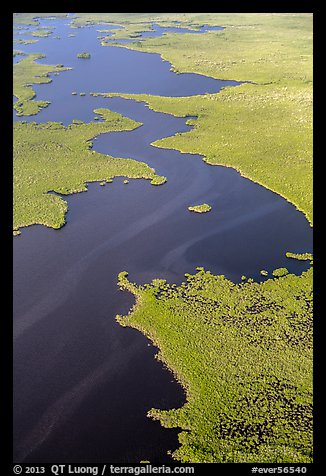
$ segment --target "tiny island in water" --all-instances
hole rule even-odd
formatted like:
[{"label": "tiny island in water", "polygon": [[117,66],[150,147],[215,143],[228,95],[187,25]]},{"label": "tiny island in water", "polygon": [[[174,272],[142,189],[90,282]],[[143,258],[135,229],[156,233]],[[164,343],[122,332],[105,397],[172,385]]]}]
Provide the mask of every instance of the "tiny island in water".
[{"label": "tiny island in water", "polygon": [[203,204],[191,206],[188,207],[188,210],[193,212],[200,213],[205,213],[211,211],[212,207],[206,203],[203,203]]},{"label": "tiny island in water", "polygon": [[13,65],[14,200],[13,205],[14,265],[14,463],[40,464],[45,461],[83,464],[87,462],[124,464],[227,463],[305,464],[313,462],[312,432],[313,428],[312,353],[313,314],[312,127],[312,13],[15,13]]}]

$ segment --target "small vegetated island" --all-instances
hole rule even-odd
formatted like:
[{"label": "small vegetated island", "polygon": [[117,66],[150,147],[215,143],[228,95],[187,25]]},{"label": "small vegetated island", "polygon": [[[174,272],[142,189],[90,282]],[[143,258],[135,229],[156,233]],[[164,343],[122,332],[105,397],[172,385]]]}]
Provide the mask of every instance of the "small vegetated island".
[{"label": "small vegetated island", "polygon": [[[284,268],[275,269],[271,278],[258,282],[243,279],[239,284],[200,268],[193,274],[186,274],[184,282],[177,286],[158,277],[149,284],[139,285],[130,281],[127,272],[121,272],[118,278],[119,287],[134,294],[137,302],[127,316],[116,316],[119,324],[141,330],[159,349],[158,357],[169,367],[185,390],[187,401],[181,408],[168,410],[149,409],[148,415],[167,428],[180,428],[179,446],[171,456],[180,462],[226,462],[305,463],[313,460],[312,439],[312,288],[313,272],[311,267],[297,277]],[[225,30],[199,35],[180,35],[166,34],[164,38],[143,38],[141,43],[125,43],[126,48],[158,53],[172,64],[175,71],[199,73],[213,77],[248,82],[235,88],[225,88],[219,93],[193,97],[162,97],[143,94],[118,94],[148,103],[153,110],[185,117],[197,117],[192,131],[156,141],[154,145],[202,155],[208,164],[234,167],[242,174],[283,196],[303,212],[312,226],[312,15],[304,13],[277,14],[118,14],[86,14],[76,14],[73,27],[78,28],[96,21],[115,23],[124,26],[111,37],[117,41],[151,29],[152,22],[167,26],[177,20],[184,26],[193,27],[204,24],[224,26]],[[14,229],[36,223],[57,228],[63,225],[67,205],[61,197],[47,192],[52,191],[65,194],[86,190],[86,181],[108,182],[115,176],[150,179],[154,183],[166,181],[145,164],[129,159],[116,159],[91,151],[91,140],[96,134],[111,130],[133,130],[135,122],[107,110],[95,110],[105,121],[65,126],[58,123],[17,123],[14,130]],[[48,82],[47,73],[64,69],[35,63],[36,55],[30,55],[13,66],[17,114],[34,114],[47,105],[35,100],[31,83]],[[297,259],[311,259],[310,253],[291,254],[286,257]],[[48,162],[49,151],[44,151],[45,144],[54,156],[53,163]],[[37,24],[32,14],[25,14],[32,25]],[[16,14],[17,21],[24,22],[20,14]]]},{"label": "small vegetated island", "polygon": [[210,211],[211,211],[212,207],[208,204],[207,203],[203,203],[203,204],[191,206],[188,207],[188,210],[192,212],[201,213],[206,213]]},{"label": "small vegetated island", "polygon": [[89,59],[91,58],[91,54],[87,52],[82,52],[77,54],[77,58],[84,59]]}]

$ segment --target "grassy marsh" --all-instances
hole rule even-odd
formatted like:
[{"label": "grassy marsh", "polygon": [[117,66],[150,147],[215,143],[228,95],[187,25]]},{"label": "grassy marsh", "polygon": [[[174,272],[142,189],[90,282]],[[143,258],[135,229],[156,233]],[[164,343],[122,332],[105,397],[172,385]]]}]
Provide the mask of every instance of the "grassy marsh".
[{"label": "grassy marsh", "polygon": [[286,252],[286,257],[303,261],[310,260],[310,262],[313,258],[313,254],[311,253],[298,253]]},{"label": "grassy marsh", "polygon": [[32,31],[32,36],[36,37],[43,38],[50,36],[53,32],[52,30],[37,30],[33,32]]},{"label": "grassy marsh", "polygon": [[67,70],[71,68],[62,67],[61,65],[47,65],[36,63],[36,59],[44,58],[44,55],[40,54],[30,54],[19,62],[13,66],[13,94],[17,97],[17,101],[14,105],[18,116],[37,114],[42,108],[48,106],[49,102],[47,101],[34,101],[36,94],[32,87],[32,84],[40,84],[49,83],[53,80],[49,76],[49,72],[58,72]]},{"label": "grassy marsh", "polygon": [[232,283],[223,276],[215,276],[199,267],[196,275],[186,274],[186,281],[179,286],[170,285],[164,280],[156,279],[150,284],[139,286],[129,281],[125,272],[119,274],[119,288],[132,292],[136,298],[136,304],[128,316],[116,316],[122,326],[130,326],[141,331],[160,349],[158,358],[167,364],[186,391],[187,403],[180,408],[167,411],[152,409],[147,414],[168,428],[179,427],[183,430],[179,435],[180,446],[173,454],[174,458],[182,462],[238,462],[295,463],[312,462],[312,269],[299,276],[289,275],[276,279],[269,279],[261,283],[251,281],[238,284]]},{"label": "grassy marsh", "polygon": [[67,17],[67,13],[13,13],[13,19],[14,23],[19,24],[35,25],[39,25],[38,17],[39,18],[63,18]]},{"label": "grassy marsh", "polygon": [[53,191],[65,195],[88,190],[86,182],[110,182],[113,177],[120,176],[131,178],[142,178],[151,180],[155,182],[163,182],[165,178],[156,175],[155,170],[144,163],[132,159],[116,158],[95,152],[92,148],[92,139],[99,134],[112,131],[131,130],[139,126],[139,123],[106,109],[98,109],[93,111],[105,121],[86,124],[78,120],[66,127],[59,123],[51,122],[41,124],[16,122],[14,128],[14,232],[22,227],[34,224],[41,224],[54,228],[59,228],[64,225],[67,208],[67,202],[57,195],[48,192]]},{"label": "grassy marsh", "polygon": [[185,21],[195,21],[200,18],[204,23],[226,26],[225,30],[196,35],[168,34],[163,38],[145,38],[140,47],[135,44],[123,45],[130,49],[159,53],[165,59],[172,63],[174,71],[199,73],[219,79],[248,81],[256,84],[244,84],[234,88],[226,88],[219,93],[193,97],[169,98],[141,95],[123,95],[147,102],[154,110],[181,116],[198,116],[193,129],[189,132],[157,141],[155,145],[203,155],[206,162],[213,165],[225,165],[239,170],[241,174],[279,194],[291,202],[312,221],[312,16],[308,14],[212,14],[206,15],[186,14]]}]

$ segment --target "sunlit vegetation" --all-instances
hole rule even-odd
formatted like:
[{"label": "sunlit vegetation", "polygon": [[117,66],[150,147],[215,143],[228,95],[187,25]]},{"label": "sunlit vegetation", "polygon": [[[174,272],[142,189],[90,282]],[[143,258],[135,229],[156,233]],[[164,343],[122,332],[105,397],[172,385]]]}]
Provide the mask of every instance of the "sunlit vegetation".
[{"label": "sunlit vegetation", "polygon": [[138,24],[140,23],[135,24],[131,23],[124,24],[122,29],[113,29],[112,34],[107,38],[109,44],[113,41],[119,41],[119,39],[131,39],[138,38],[142,32],[153,31],[152,24],[143,22],[145,23]]},{"label": "sunlit vegetation", "polygon": [[63,18],[67,17],[67,13],[13,13],[13,21],[17,24],[38,25],[39,25],[39,20],[38,22],[37,18]]},{"label": "sunlit vegetation", "polygon": [[47,37],[51,34],[52,34],[52,31],[50,30],[38,30],[33,32],[32,31],[32,36],[37,37],[38,37],[42,38]]},{"label": "sunlit vegetation", "polygon": [[44,57],[44,55],[38,54],[32,54],[24,58],[18,63],[13,65],[13,93],[17,100],[14,105],[18,116],[37,114],[40,110],[48,105],[50,101],[37,101],[33,100],[36,94],[32,87],[32,84],[37,84],[50,83],[52,80],[47,73],[64,71],[70,69],[61,66],[47,65],[36,63],[36,60]]},{"label": "sunlit vegetation", "polygon": [[132,292],[136,298],[136,303],[129,316],[116,316],[120,325],[133,327],[144,333],[160,349],[158,358],[168,365],[185,390],[187,401],[183,407],[166,411],[154,409],[149,411],[149,416],[160,421],[167,428],[178,427],[183,430],[179,435],[180,446],[173,454],[174,458],[183,462],[310,462],[312,458],[312,269],[299,276],[289,274],[279,279],[269,279],[261,283],[253,282],[234,284],[223,276],[215,276],[199,268],[196,275],[186,275],[186,282],[178,286],[168,284],[165,280],[157,279],[148,285],[138,286],[128,281],[126,272],[119,275],[119,287]]},{"label": "sunlit vegetation", "polygon": [[286,268],[282,267],[284,268],[279,268],[275,269],[272,273],[274,277],[282,277],[288,274],[288,272],[287,268]]},{"label": "sunlit vegetation", "polygon": [[18,50],[13,50],[13,57],[20,56],[26,56],[27,54],[25,52]]},{"label": "sunlit vegetation", "polygon": [[15,38],[14,40],[13,38],[13,43],[16,44],[25,44],[23,45],[32,44],[38,42],[38,40],[28,39],[19,39]]},{"label": "sunlit vegetation", "polygon": [[151,180],[151,184],[154,185],[160,185],[164,184],[167,180],[168,179],[164,176],[156,176]]},{"label": "sunlit vegetation", "polygon": [[[273,278],[259,283],[243,275],[239,284],[232,283],[223,276],[214,276],[199,267],[196,275],[186,275],[186,282],[177,287],[157,278],[150,285],[138,286],[128,281],[126,272],[119,275],[120,288],[134,293],[137,303],[128,316],[117,316],[120,325],[134,327],[145,334],[160,350],[158,356],[172,371],[185,390],[187,402],[182,408],[165,411],[153,409],[147,414],[165,426],[182,428],[179,435],[180,447],[172,454],[175,459],[184,462],[265,462],[304,463],[312,460],[312,268],[300,276],[290,275],[285,267],[273,271]],[[152,21],[168,26],[174,19],[194,28],[204,23],[227,27],[222,31],[193,35],[168,34],[161,38],[145,38],[139,42],[124,45],[129,48],[158,53],[171,63],[175,72],[194,72],[220,79],[233,79],[252,83],[196,97],[168,98],[145,95],[119,95],[144,101],[154,110],[184,117],[197,116],[196,120],[188,119],[187,123],[193,125],[192,131],[157,141],[153,145],[203,155],[207,164],[232,166],[243,175],[273,190],[290,201],[312,221],[312,163],[311,140],[312,68],[312,20],[309,14],[90,14],[77,14],[74,27],[100,22],[121,24],[125,29],[114,30],[114,40],[136,37],[140,32],[150,30]],[[57,123],[15,125],[14,198],[14,234],[20,234],[19,228],[37,223],[59,229],[65,222],[67,202],[53,192],[64,195],[87,190],[87,182],[110,183],[113,177],[147,178],[156,186],[166,181],[145,164],[129,159],[114,158],[92,151],[92,139],[98,134],[112,130],[132,130],[138,123],[106,110],[95,110],[105,121],[87,124],[77,121],[67,127]],[[300,259],[301,254],[287,253],[287,257]],[[261,276],[268,276],[267,270],[261,270]],[[27,89],[32,80],[23,83]],[[37,74],[28,77],[39,79]]]},{"label": "sunlit vegetation", "polygon": [[[167,427],[180,427],[184,430],[179,436],[180,446],[173,454],[174,458],[186,462],[310,462],[312,458],[312,269],[298,277],[290,274],[285,267],[273,270],[273,278],[257,283],[243,276],[240,284],[231,283],[222,276],[214,276],[201,270],[194,276],[187,275],[187,282],[178,287],[156,278],[150,285],[138,286],[129,282],[123,272],[119,278],[120,288],[130,290],[136,297],[136,305],[128,316],[116,318],[122,325],[136,328],[149,337],[160,350],[159,357],[173,372],[186,391],[188,401],[182,408],[165,411],[152,409],[148,414]],[[312,19],[310,14],[187,14],[178,14],[174,19],[196,22],[201,18],[202,22],[223,26],[226,30],[199,35],[167,35],[163,38],[145,38],[140,42],[123,45],[128,48],[158,53],[171,63],[175,72],[195,72],[221,79],[231,79],[253,83],[225,89],[218,93],[186,98],[168,98],[145,95],[121,95],[146,102],[153,110],[184,117],[196,115],[197,120],[189,119],[188,123],[195,127],[189,132],[156,141],[153,145],[203,155],[206,162],[234,167],[243,175],[273,190],[290,201],[312,221]],[[124,30],[115,33],[116,37],[127,38],[131,31],[126,22],[133,20],[141,27],[142,13],[126,19]],[[261,269],[261,275],[267,277],[269,272]]]},{"label": "sunlit vegetation", "polygon": [[[232,88],[226,88],[219,93],[185,98],[167,98],[144,95],[133,96],[145,101],[155,110],[182,116],[198,116],[193,129],[189,132],[157,141],[155,145],[203,155],[207,164],[233,166],[243,175],[261,184],[283,196],[303,212],[312,224],[312,16],[308,14],[209,14],[207,18],[201,13],[201,22],[223,26],[225,30],[210,32],[201,35],[169,34],[163,38],[143,38],[141,51],[158,52],[171,63],[176,72],[195,72],[222,79],[256,82]],[[196,14],[186,14],[185,19],[195,21]],[[131,49],[138,49],[137,43],[123,45]]]},{"label": "sunlit vegetation", "polygon": [[286,257],[304,261],[307,260],[312,260],[313,258],[313,257],[312,253],[298,253],[286,252]]},{"label": "sunlit vegetation", "polygon": [[209,204],[205,203],[203,203],[203,204],[191,206],[188,207],[188,210],[192,212],[200,213],[204,213],[209,212],[212,208]]},{"label": "sunlit vegetation", "polygon": [[86,52],[82,52],[77,54],[77,58],[86,59],[92,58],[91,57],[90,53]]},{"label": "sunlit vegetation", "polygon": [[106,109],[98,109],[93,111],[105,121],[88,124],[78,121],[66,127],[60,123],[50,122],[42,124],[33,123],[14,123],[14,216],[13,223],[15,232],[22,227],[34,224],[40,224],[55,228],[59,228],[64,225],[67,208],[67,202],[57,194],[66,195],[87,190],[87,182],[110,182],[113,177],[119,176],[131,178],[163,179],[155,175],[155,170],[146,164],[135,160],[122,158],[115,158],[92,151],[92,139],[99,134],[114,131],[135,129],[141,124]]}]

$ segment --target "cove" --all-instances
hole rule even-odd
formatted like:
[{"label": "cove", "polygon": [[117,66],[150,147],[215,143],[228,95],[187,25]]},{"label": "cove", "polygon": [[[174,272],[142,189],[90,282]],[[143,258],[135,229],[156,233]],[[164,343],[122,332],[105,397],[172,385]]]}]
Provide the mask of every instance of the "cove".
[{"label": "cove", "polygon": [[[197,265],[238,281],[243,273],[262,280],[258,270],[284,266],[298,275],[308,264],[285,258],[285,251],[312,251],[311,230],[305,217],[281,197],[242,177],[234,169],[206,165],[199,156],[151,147],[150,143],[158,138],[189,130],[186,119],[153,112],[141,103],[115,98],[71,97],[71,90],[110,91],[112,76],[119,78],[127,92],[135,92],[134,76],[125,74],[128,69],[109,72],[114,64],[136,65],[141,56],[124,48],[101,47],[95,37],[94,27],[78,30],[77,37],[60,36],[62,40],[42,39],[38,46],[50,44],[45,62],[75,64],[79,74],[71,81],[71,72],[60,73],[50,85],[38,86],[38,98],[52,99],[53,103],[38,115],[22,119],[35,121],[58,120],[68,123],[72,119],[92,120],[94,107],[107,107],[143,123],[142,127],[130,132],[103,134],[93,142],[97,151],[120,157],[130,157],[144,161],[169,179],[163,186],[155,187],[142,180],[132,180],[125,186],[122,177],[103,187],[90,183],[88,192],[68,196],[67,225],[58,231],[39,226],[22,229],[22,235],[14,241],[14,462],[88,463],[93,462],[131,463],[146,459],[163,463],[169,461],[167,451],[178,446],[177,429],[168,430],[145,416],[150,408],[175,408],[184,404],[184,393],[169,372],[153,358],[156,351],[139,332],[117,325],[114,318],[117,313],[124,314],[134,304],[131,296],[117,289],[117,274],[126,269],[131,279],[140,284],[161,276],[171,282],[181,282],[185,272],[193,272]],[[109,58],[104,82],[100,63],[77,63],[75,52],[88,48],[72,42],[83,35],[91,41],[92,55]],[[210,213],[200,216],[187,212],[187,206],[199,200],[206,201],[214,207]],[[168,89],[163,83],[161,94],[174,88],[175,96],[185,94],[187,75],[174,75],[182,79]],[[159,88],[160,81],[142,83],[139,78],[138,92],[154,92],[149,87]],[[149,55],[153,69],[160,57]],[[55,42],[64,41],[68,48],[54,46]],[[57,30],[64,32],[65,25],[58,22]],[[155,74],[148,65],[147,75]]]}]

